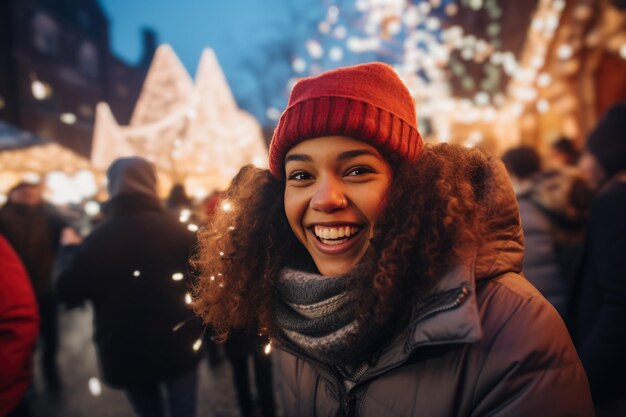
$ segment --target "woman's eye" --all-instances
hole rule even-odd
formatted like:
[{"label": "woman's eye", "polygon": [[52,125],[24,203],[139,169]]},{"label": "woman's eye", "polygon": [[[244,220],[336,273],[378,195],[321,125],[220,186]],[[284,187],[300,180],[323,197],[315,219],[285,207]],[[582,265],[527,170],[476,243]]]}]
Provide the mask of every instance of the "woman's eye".
[{"label": "woman's eye", "polygon": [[292,173],[288,176],[288,180],[301,180],[299,181],[312,179],[312,177],[309,173],[301,171],[297,171]]},{"label": "woman's eye", "polygon": [[371,169],[366,167],[356,167],[349,170],[346,175],[349,176],[358,176],[375,172]]}]

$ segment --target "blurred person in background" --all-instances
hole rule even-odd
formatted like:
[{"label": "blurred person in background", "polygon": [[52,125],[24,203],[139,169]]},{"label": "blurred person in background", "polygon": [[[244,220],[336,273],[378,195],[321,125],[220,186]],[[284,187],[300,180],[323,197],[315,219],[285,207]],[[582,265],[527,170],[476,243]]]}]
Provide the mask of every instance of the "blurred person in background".
[{"label": "blurred person in background", "polygon": [[562,169],[566,167],[576,167],[578,163],[581,153],[572,139],[562,136],[552,143],[550,147],[549,157],[551,168]]},{"label": "blurred person in background", "polygon": [[587,233],[583,263],[573,291],[570,328],[589,379],[598,416],[626,416],[626,210],[626,104],[618,104],[610,109],[589,135],[585,151],[580,159],[580,168],[597,193],[593,201]]},{"label": "blurred person in background", "polygon": [[180,216],[182,210],[191,210],[193,205],[191,199],[187,195],[185,188],[183,184],[178,183],[173,185],[165,201],[165,206],[170,212],[178,217]]},{"label": "blurred person in background", "polygon": [[165,211],[157,195],[155,166],[139,156],[116,159],[107,170],[108,188],[110,199],[106,204],[107,216],[99,226],[78,245],[70,238],[66,243],[60,261],[57,284],[61,300],[70,307],[80,305],[88,299],[94,306],[94,336],[104,381],[113,387],[124,390],[138,417],[191,417],[196,415],[197,381],[197,365],[201,355],[196,343],[202,332],[199,321],[195,319],[187,306],[191,301],[188,289],[190,282],[188,260],[196,236],[184,227],[178,220]]},{"label": "blurred person in background", "polygon": [[43,199],[44,185],[40,183],[21,182],[9,191],[7,202],[0,211],[0,231],[16,251],[25,267],[34,289],[40,315],[40,333],[42,345],[41,365],[47,390],[55,394],[62,386],[57,361],[57,354],[59,341],[58,318],[58,303],[52,280],[53,267],[59,248],[62,231],[70,225],[54,206],[50,205]]},{"label": "blurred person in background", "polygon": [[[250,417],[254,416],[265,417],[275,417],[275,406],[272,376],[272,364],[270,356],[262,351],[264,347],[260,341],[266,338],[260,338],[254,330],[234,329],[230,334],[224,345],[224,349],[233,371],[233,380],[242,417]],[[249,359],[252,359],[254,374],[253,380],[259,407],[259,414],[255,414],[255,405],[250,384]]]},{"label": "blurred person in background", "polygon": [[580,262],[583,234],[588,217],[591,198],[591,191],[582,177],[574,170],[543,170],[541,157],[534,148],[527,146],[520,146],[508,150],[502,158],[511,178],[518,202],[525,242],[525,254],[523,268],[524,274],[556,308],[564,318],[566,313],[568,296],[576,265]]},{"label": "blurred person in background", "polygon": [[39,318],[36,301],[31,282],[19,258],[4,237],[0,233],[0,417],[26,417],[30,415],[27,402],[21,400],[31,384],[33,376],[33,355],[39,329]]}]

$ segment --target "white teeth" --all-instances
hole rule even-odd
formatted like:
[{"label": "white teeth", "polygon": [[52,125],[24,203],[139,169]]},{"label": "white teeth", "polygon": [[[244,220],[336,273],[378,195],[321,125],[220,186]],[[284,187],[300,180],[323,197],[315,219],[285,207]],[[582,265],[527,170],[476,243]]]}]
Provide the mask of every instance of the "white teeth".
[{"label": "white teeth", "polygon": [[344,238],[348,238],[353,235],[357,233],[358,228],[353,226],[348,226],[336,228],[337,227],[331,227],[315,226],[313,230],[315,235],[319,238],[325,240],[334,240]]}]

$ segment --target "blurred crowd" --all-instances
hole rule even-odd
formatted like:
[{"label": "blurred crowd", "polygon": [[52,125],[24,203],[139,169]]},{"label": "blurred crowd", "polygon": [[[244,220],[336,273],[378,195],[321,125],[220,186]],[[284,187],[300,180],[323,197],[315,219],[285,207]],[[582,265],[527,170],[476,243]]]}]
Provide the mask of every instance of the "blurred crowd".
[{"label": "blurred crowd", "polygon": [[[91,218],[85,227],[85,216],[71,216],[43,200],[43,184],[38,182],[20,182],[10,191],[7,202],[0,211],[0,314],[0,416],[29,416],[29,398],[24,396],[32,382],[34,350],[39,338],[41,368],[48,392],[63,390],[63,379],[56,360],[59,343],[58,308],[74,308],[88,302],[94,306],[95,336],[102,376],[107,385],[124,391],[138,416],[196,416],[198,363],[205,354],[213,365],[225,356],[231,363],[241,415],[275,416],[271,358],[263,352],[264,341],[247,331],[234,332],[225,344],[216,344],[210,332],[189,309],[193,295],[194,269],[190,266],[198,230],[222,204],[217,191],[201,202],[191,201],[181,184],[174,186],[165,202],[158,199],[155,167],[142,157],[116,159],[107,172],[109,198],[98,217]],[[525,241],[524,275],[552,304],[566,322],[588,375],[598,415],[626,415],[626,385],[623,381],[626,362],[623,356],[626,334],[626,202],[626,106],[619,105],[610,110],[587,138],[585,149],[578,149],[571,139],[560,137],[545,155],[529,145],[508,149],[502,156],[517,196]],[[254,378],[250,378],[249,357],[254,364]],[[249,380],[257,382],[252,390]]]},{"label": "blurred crowd", "polygon": [[[205,354],[212,368],[225,359],[232,364],[233,381],[242,416],[275,416],[271,376],[271,363],[256,334],[235,331],[227,343],[219,346],[213,339],[211,329],[205,327],[189,308],[194,277],[189,264],[196,242],[196,232],[217,208],[220,193],[216,192],[200,202],[193,203],[180,183],[174,186],[166,200],[159,200],[155,166],[141,157],[116,159],[107,172],[109,198],[102,206],[102,213],[93,217],[51,205],[44,200],[44,185],[40,182],[21,182],[10,190],[7,202],[0,211],[0,258],[2,262],[0,308],[1,359],[0,416],[32,416],[32,395],[25,395],[32,381],[35,343],[39,338],[40,366],[47,393],[54,396],[64,389],[62,374],[57,361],[59,342],[58,309],[82,307],[88,301],[94,308],[94,335],[102,377],[110,387],[123,390],[138,416],[193,416],[197,415],[198,364]],[[254,365],[256,387],[250,387],[249,357]],[[258,408],[252,393],[257,392]]]}]

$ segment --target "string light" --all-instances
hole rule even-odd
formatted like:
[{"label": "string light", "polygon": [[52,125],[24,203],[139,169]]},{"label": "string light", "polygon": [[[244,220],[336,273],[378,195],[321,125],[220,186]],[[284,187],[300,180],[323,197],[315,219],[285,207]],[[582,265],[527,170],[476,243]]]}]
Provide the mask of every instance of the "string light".
[{"label": "string light", "polygon": [[268,355],[271,353],[271,342],[269,342],[265,345],[264,350],[264,352],[267,356]]},{"label": "string light", "polygon": [[197,339],[194,343],[192,347],[195,352],[196,350],[196,352],[200,349],[202,345],[202,341],[201,339]]},{"label": "string light", "polygon": [[540,113],[545,113],[549,110],[550,106],[548,101],[545,99],[542,99],[538,100],[536,105],[537,109]]},{"label": "string light", "polygon": [[172,280],[177,281],[179,281],[183,279],[184,277],[183,273],[177,272],[172,275]]},{"label": "string light", "polygon": [[142,274],[141,273],[139,270],[136,270],[133,272],[133,276],[137,278],[138,277]]},{"label": "string light", "polygon": [[72,113],[68,112],[64,113],[61,113],[59,117],[61,121],[62,122],[69,125],[72,125],[76,123],[77,119],[76,115]]},{"label": "string light", "polygon": [[537,78],[537,85],[542,88],[548,87],[551,83],[552,81],[552,77],[547,73],[541,73]]},{"label": "string light", "polygon": [[189,224],[187,227],[188,230],[192,232],[197,232],[199,229],[198,225],[194,224]]},{"label": "string light", "polygon": [[101,395],[102,391],[102,387],[100,382],[98,378],[94,377],[93,377],[88,380],[88,387],[91,394],[96,397]]},{"label": "string light", "polygon": [[191,215],[192,214],[190,209],[185,208],[183,209],[182,209],[180,213],[179,220],[182,223],[184,223],[188,221]]},{"label": "string light", "polygon": [[564,45],[559,46],[556,53],[558,58],[562,60],[566,60],[572,57],[573,53],[573,49],[571,45],[567,44],[562,44]]},{"label": "string light", "polygon": [[230,202],[226,201],[222,203],[221,207],[223,211],[227,213],[233,210],[233,206]]},{"label": "string light", "polygon": [[187,305],[191,304],[193,300],[192,301],[192,297],[190,293],[186,293],[185,298],[185,302]]}]

